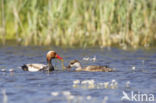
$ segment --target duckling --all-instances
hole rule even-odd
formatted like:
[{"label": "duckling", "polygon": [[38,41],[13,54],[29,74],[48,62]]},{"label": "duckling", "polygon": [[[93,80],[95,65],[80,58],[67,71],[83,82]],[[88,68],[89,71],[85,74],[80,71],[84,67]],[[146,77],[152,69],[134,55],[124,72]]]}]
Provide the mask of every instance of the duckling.
[{"label": "duckling", "polygon": [[79,71],[83,71],[96,72],[111,72],[114,70],[112,69],[107,66],[101,66],[95,65],[91,65],[84,67],[83,68],[78,60],[73,60],[71,61],[70,61],[69,65],[66,67],[69,69],[73,67],[76,67],[76,69],[74,70]]}]

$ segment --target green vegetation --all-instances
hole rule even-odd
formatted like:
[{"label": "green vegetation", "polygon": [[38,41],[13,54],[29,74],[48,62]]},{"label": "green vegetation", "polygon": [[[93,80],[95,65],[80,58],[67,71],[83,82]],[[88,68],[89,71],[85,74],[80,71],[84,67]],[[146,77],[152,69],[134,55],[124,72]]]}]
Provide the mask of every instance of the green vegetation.
[{"label": "green vegetation", "polygon": [[15,39],[23,45],[28,45],[32,44],[37,45],[48,45],[65,46],[69,47],[76,46],[84,47],[91,46],[96,46],[103,47],[108,46],[131,47],[135,48],[141,46],[147,47],[156,44],[156,0],[1,0],[0,7],[0,39],[4,44],[6,40]]}]

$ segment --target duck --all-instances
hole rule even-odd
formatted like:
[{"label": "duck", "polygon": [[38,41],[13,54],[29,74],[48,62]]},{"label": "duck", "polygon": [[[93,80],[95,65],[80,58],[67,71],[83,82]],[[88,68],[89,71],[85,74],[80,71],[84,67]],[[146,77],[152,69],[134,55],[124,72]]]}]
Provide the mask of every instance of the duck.
[{"label": "duck", "polygon": [[114,69],[107,67],[109,66],[103,66],[95,65],[91,65],[84,67],[83,68],[78,60],[71,60],[67,67],[65,68],[69,70],[73,67],[76,67],[75,71],[83,71],[96,72],[112,72],[113,70]]},{"label": "duck", "polygon": [[33,64],[25,64],[20,67],[25,71],[35,72],[45,70],[50,71],[54,71],[54,66],[52,64],[52,59],[56,59],[63,60],[63,58],[59,56],[56,52],[51,50],[51,51],[48,52],[46,56],[47,61],[47,65],[35,63]]}]

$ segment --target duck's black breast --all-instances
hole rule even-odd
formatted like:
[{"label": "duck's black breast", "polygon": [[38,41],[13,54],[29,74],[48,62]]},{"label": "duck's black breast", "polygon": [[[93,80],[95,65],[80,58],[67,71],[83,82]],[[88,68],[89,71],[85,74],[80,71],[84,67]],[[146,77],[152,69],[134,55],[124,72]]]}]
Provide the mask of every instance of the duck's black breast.
[{"label": "duck's black breast", "polygon": [[24,71],[28,71],[28,68],[26,64],[25,64],[22,66],[21,67]]},{"label": "duck's black breast", "polygon": [[45,66],[40,70],[50,71],[54,71],[54,67],[52,66],[48,67],[50,66]]}]

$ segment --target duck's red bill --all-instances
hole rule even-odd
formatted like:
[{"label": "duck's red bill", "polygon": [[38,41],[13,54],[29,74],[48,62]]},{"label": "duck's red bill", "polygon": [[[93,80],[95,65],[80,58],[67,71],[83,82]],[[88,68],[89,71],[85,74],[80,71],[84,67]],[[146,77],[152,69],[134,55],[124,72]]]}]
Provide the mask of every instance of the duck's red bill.
[{"label": "duck's red bill", "polygon": [[56,58],[62,60],[63,60],[63,58],[56,54]]}]

